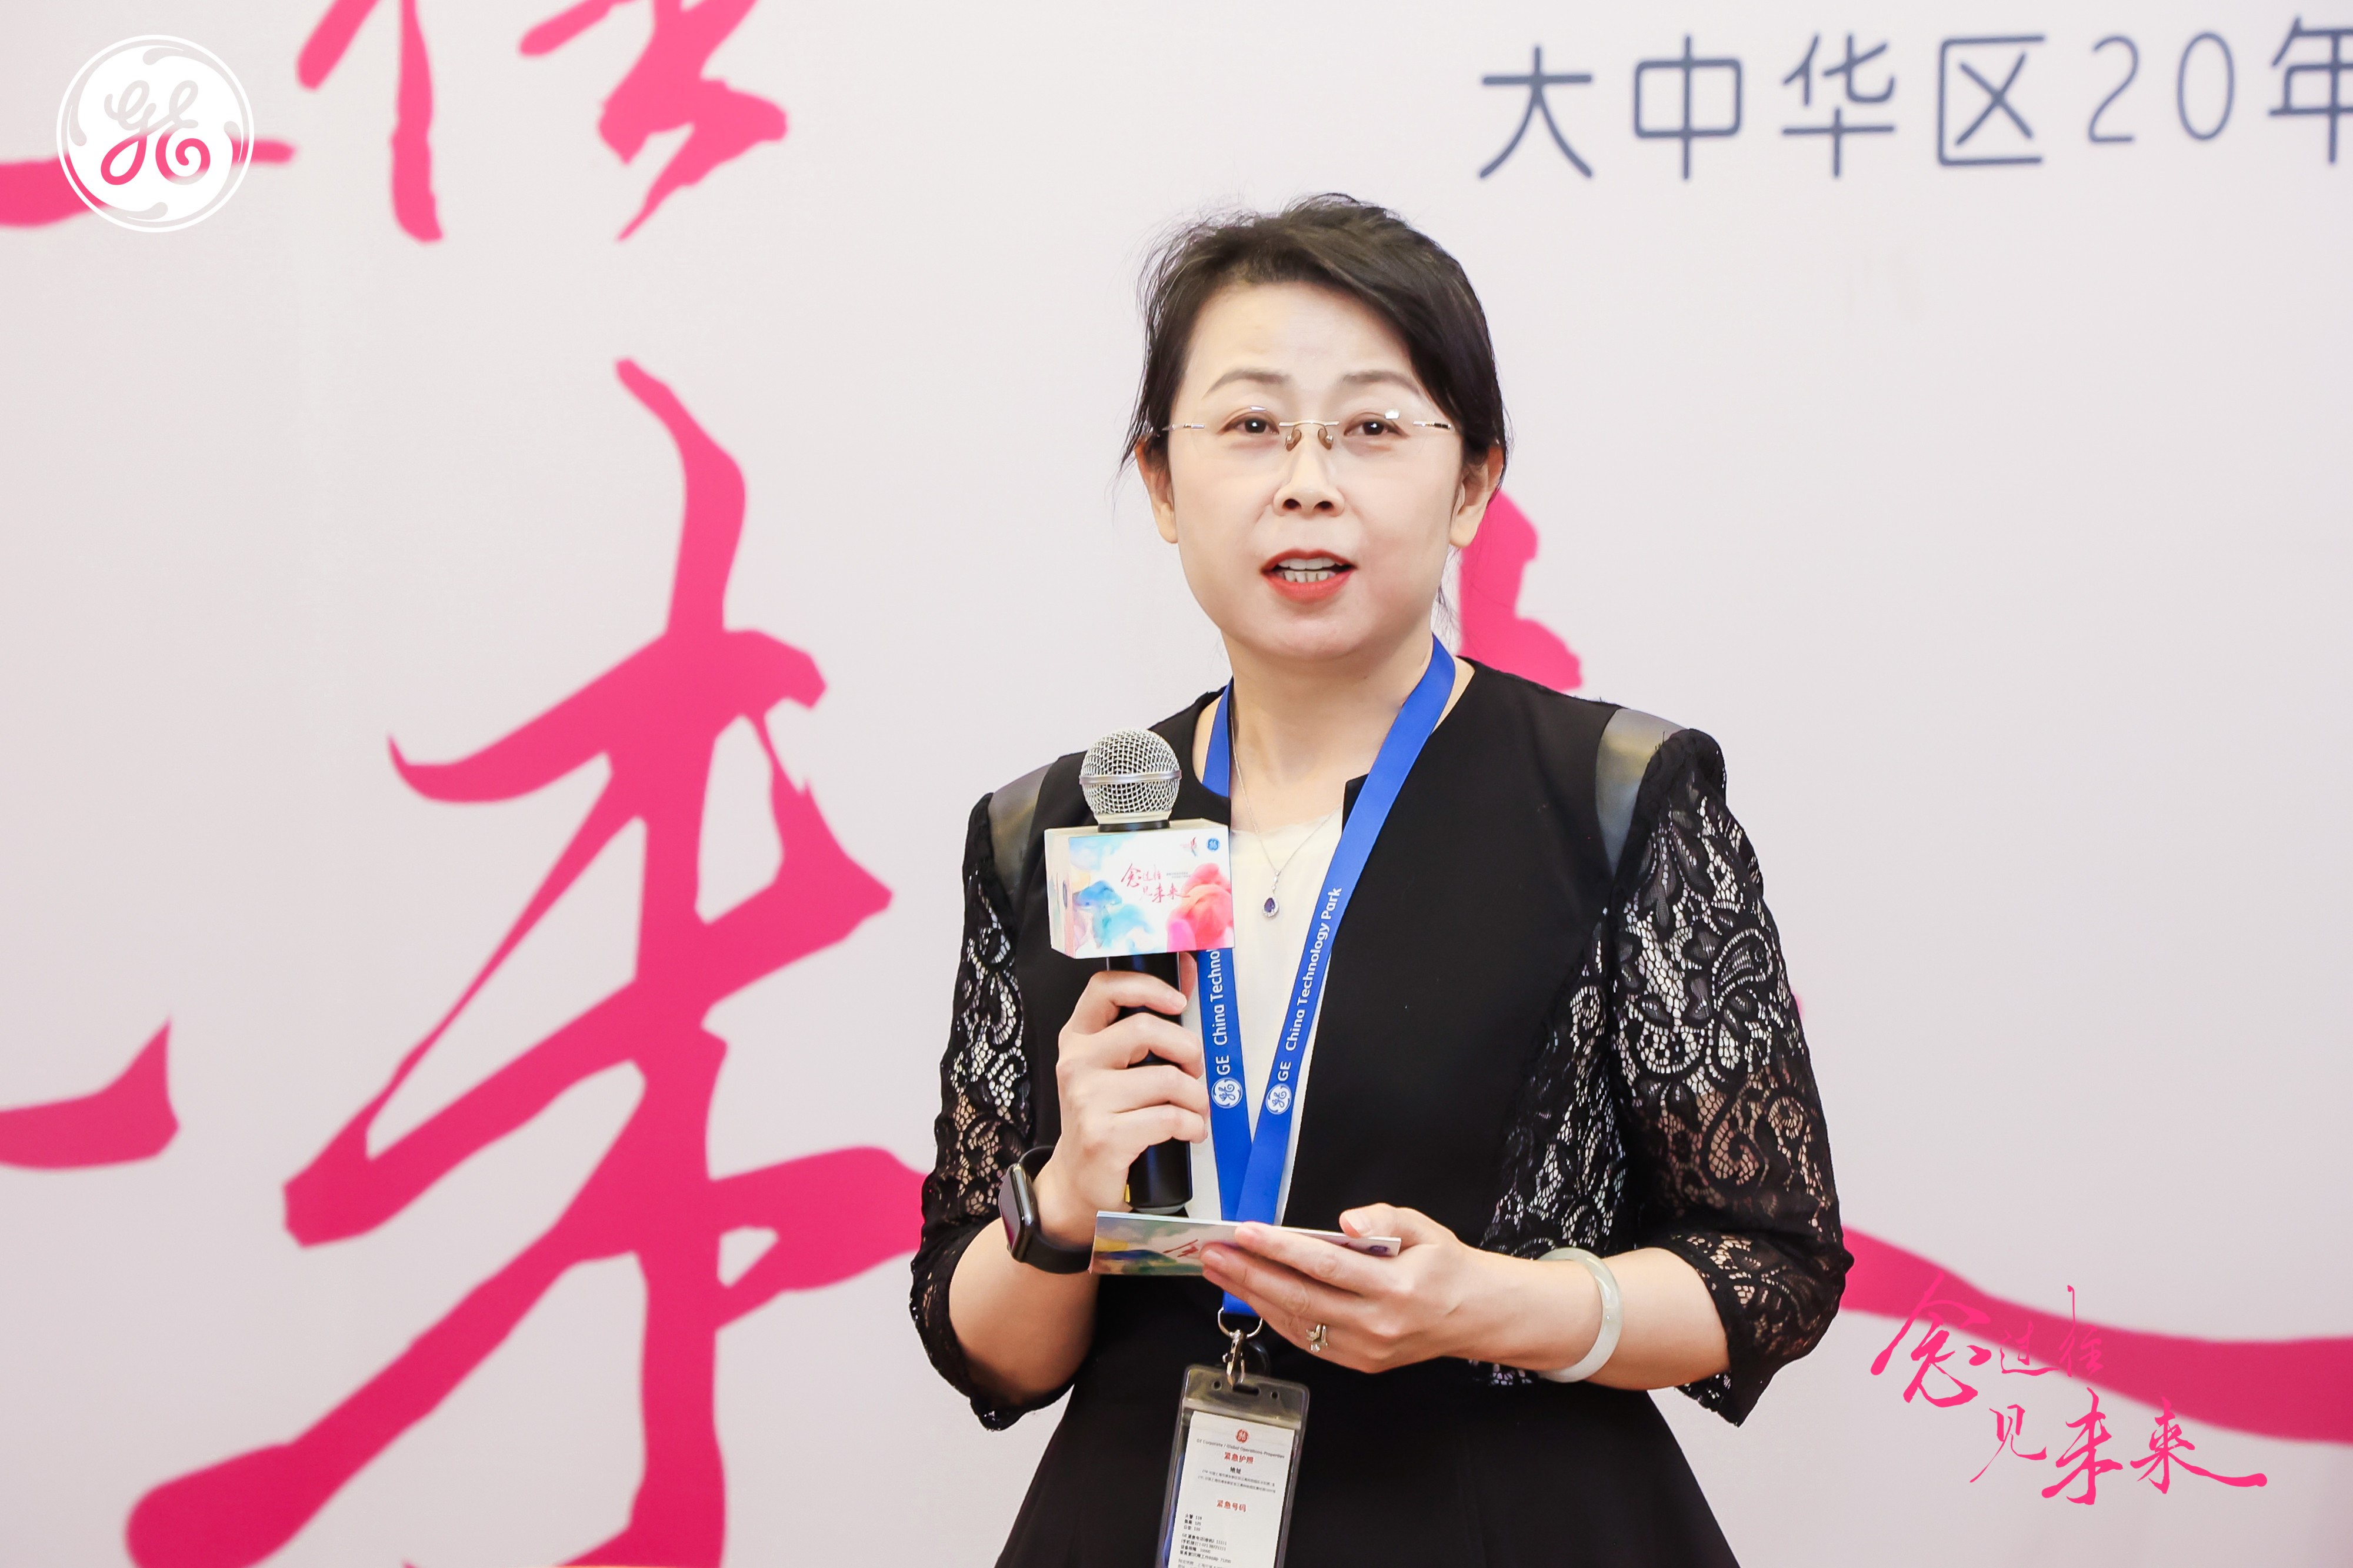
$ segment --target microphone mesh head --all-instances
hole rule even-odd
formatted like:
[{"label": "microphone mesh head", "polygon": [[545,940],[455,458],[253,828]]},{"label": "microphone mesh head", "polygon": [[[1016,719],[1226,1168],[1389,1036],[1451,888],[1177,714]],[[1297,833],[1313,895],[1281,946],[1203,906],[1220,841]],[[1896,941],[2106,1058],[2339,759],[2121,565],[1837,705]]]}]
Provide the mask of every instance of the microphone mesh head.
[{"label": "microphone mesh head", "polygon": [[1167,820],[1176,801],[1180,774],[1175,753],[1166,741],[1151,731],[1129,729],[1104,735],[1088,749],[1079,776],[1086,802],[1100,825],[1118,825]]}]

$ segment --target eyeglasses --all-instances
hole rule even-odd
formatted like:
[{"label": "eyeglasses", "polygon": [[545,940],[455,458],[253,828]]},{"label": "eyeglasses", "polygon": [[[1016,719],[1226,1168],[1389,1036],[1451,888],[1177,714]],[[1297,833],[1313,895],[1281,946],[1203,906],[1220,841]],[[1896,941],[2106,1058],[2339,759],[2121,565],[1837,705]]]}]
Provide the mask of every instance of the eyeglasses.
[{"label": "eyeglasses", "polygon": [[1163,435],[1182,429],[1202,432],[1214,460],[1234,468],[1271,468],[1297,447],[1304,432],[1313,429],[1324,449],[1365,461],[1390,461],[1430,442],[1430,437],[1419,432],[1455,428],[1447,421],[1407,419],[1396,409],[1363,412],[1335,420],[1280,420],[1267,408],[1253,406],[1241,409],[1217,423],[1175,423],[1162,428]]}]

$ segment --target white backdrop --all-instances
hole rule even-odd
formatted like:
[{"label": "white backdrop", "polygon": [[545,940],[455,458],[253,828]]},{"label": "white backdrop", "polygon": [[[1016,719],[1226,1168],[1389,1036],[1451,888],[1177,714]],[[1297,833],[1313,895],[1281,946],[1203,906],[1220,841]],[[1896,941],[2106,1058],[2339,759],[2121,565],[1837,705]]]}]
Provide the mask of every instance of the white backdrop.
[{"label": "white backdrop", "polygon": [[[600,760],[507,805],[426,800],[391,765],[464,757],[577,692],[662,631],[681,525],[679,452],[614,367],[640,364],[743,469],[748,498],[724,615],[815,659],[824,700],[769,715],[776,752],[890,903],[841,941],[723,994],[707,1022],[727,1047],[706,1130],[714,1176],[862,1145],[925,1169],[960,911],[955,863],[977,795],[1110,727],[1155,719],[1221,677],[1219,650],[1116,458],[1139,354],[1133,279],[1154,235],[1200,206],[1337,188],[1394,205],[1462,258],[1491,314],[1518,439],[1505,487],[1541,536],[1519,603],[1580,656],[1584,691],[1702,725],[1723,741],[1804,1003],[1850,1223],[2016,1303],[2196,1341],[2325,1340],[2276,1405],[2348,1393],[2340,972],[2348,920],[2346,524],[2353,163],[2270,62],[2327,60],[2285,0],[2083,5],[1547,6],[744,6],[706,70],[790,120],[616,238],[684,135],[659,128],[631,163],[597,139],[598,108],[649,48],[653,0],[625,0],[558,48],[525,55],[538,3],[417,4],[438,240],[405,231],[391,193],[401,8],[384,0],[315,89],[296,70],[326,5],[100,0],[0,20],[0,161],[49,157],[58,96],[84,58],[125,36],[178,33],[227,60],[291,161],[258,165],[226,211],[183,233],[133,235],[84,215],[0,231],[0,1107],[89,1095],[167,1023],[175,1139],[151,1159],[0,1173],[0,1564],[124,1563],[131,1510],[160,1484],[303,1433],[554,1222],[639,1104],[637,1068],[594,1072],[361,1236],[299,1246],[280,1192],[375,1095],[490,957],[609,776]],[[1737,1433],[1662,1394],[1745,1563],[2343,1563],[2353,1447],[2181,1417],[2198,1462],[2267,1487],[2105,1474],[2092,1507],[2044,1496],[2088,1380],[1996,1378],[1950,1409],[1903,1397],[1913,1363],[1868,1371],[1896,1322],[1854,1312]],[[990,1561],[1053,1415],[987,1436],[923,1363],[899,1258],[773,1300],[717,1337],[726,1563]],[[638,1372],[648,1288],[628,1254],[571,1269],[478,1367],[341,1487],[271,1562],[490,1568],[571,1558],[623,1529],[646,1453]],[[632,976],[647,836],[617,836],[385,1109],[379,1150]],[[777,859],[759,746],[736,729],[716,749],[696,896],[706,917],[769,882]],[[1636,63],[1682,56],[1741,62],[1738,134],[1637,137]],[[1575,168],[1538,118],[1494,172],[1539,45]],[[2113,1459],[2145,1457],[2154,1401],[2107,1391]],[[1983,1463],[2013,1395],[2045,1460]],[[1694,68],[1694,122],[1729,124],[1729,71]],[[1641,122],[1677,124],[1682,71],[1651,71]],[[1085,595],[1125,607],[1101,633],[1047,612]],[[1861,104],[1826,76],[1853,26],[1860,65]],[[146,1561],[249,1561],[185,1540]],[[1832,111],[1892,132],[1802,137]],[[1819,34],[1810,107],[1788,75]]]}]

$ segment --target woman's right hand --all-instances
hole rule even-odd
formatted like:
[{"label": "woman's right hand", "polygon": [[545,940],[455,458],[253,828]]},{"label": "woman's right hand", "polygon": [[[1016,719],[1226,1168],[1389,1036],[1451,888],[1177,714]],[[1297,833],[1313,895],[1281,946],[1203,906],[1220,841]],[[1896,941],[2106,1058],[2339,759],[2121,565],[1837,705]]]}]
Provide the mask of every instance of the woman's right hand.
[{"label": "woman's right hand", "polygon": [[[1196,1143],[1207,1136],[1208,1107],[1200,1043],[1179,1024],[1186,994],[1148,973],[1107,969],[1092,976],[1060,1036],[1057,1077],[1061,1120],[1060,1139],[1035,1182],[1043,1230],[1054,1240],[1075,1247],[1090,1243],[1096,1211],[1125,1209],[1128,1168],[1145,1148],[1174,1138]],[[1180,955],[1180,979],[1192,984],[1194,960]],[[1122,1006],[1155,1009],[1119,1019]],[[1136,1067],[1147,1054],[1162,1060]]]}]

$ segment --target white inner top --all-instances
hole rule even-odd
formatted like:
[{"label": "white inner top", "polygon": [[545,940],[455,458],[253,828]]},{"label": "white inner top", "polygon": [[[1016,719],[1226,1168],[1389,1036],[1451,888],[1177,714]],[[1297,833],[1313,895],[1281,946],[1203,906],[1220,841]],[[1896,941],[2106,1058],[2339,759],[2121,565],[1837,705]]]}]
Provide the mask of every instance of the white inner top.
[{"label": "white inner top", "polygon": [[[1342,826],[1337,811],[1320,821],[1294,825],[1262,834],[1238,831],[1231,833],[1231,873],[1235,895],[1233,952],[1241,1051],[1240,1072],[1250,1125],[1255,1131],[1268,1071],[1287,1011],[1285,1005]],[[1210,1139],[1193,1146],[1190,1217],[1213,1220],[1222,1217],[1217,1163]],[[1276,1217],[1285,1213],[1316,1033],[1311,1026],[1293,1087],[1293,1135],[1285,1155]],[[1198,989],[1182,1019],[1198,1042],[1201,1036]],[[1271,919],[1261,911],[1265,900],[1276,890],[1276,868],[1282,868],[1277,915]]]}]

